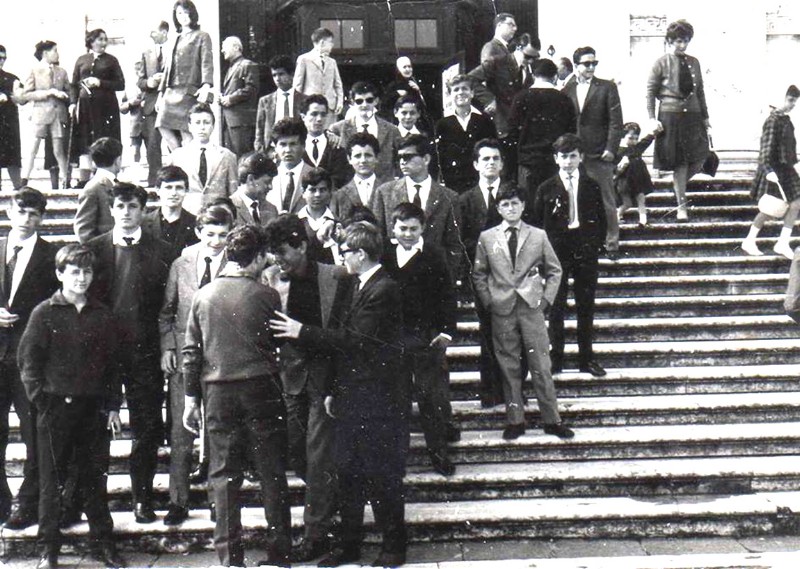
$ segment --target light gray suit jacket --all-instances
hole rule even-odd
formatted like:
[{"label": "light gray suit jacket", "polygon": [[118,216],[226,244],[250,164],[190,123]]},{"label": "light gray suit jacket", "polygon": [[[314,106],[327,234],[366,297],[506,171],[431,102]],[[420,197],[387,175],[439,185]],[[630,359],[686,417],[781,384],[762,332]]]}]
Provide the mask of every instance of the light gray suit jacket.
[{"label": "light gray suit jacket", "polygon": [[304,95],[321,94],[325,96],[331,111],[342,107],[344,100],[343,84],[341,79],[336,61],[327,55],[324,59],[325,63],[324,70],[321,66],[319,56],[313,51],[298,55],[293,82],[293,88]]},{"label": "light gray suit jacket", "polygon": [[33,102],[33,109],[31,119],[35,124],[49,124],[54,117],[66,125],[69,115],[67,110],[69,99],[60,100],[45,93],[49,89],[54,88],[60,90],[69,95],[70,89],[69,77],[66,70],[57,65],[53,67],[52,74],[49,64],[39,62],[32,70],[24,85],[24,100]]},{"label": "light gray suit jacket", "polygon": [[[263,150],[267,148],[271,145],[271,132],[276,120],[276,109],[278,90],[259,99],[257,108],[256,121],[256,129],[254,147],[257,150]],[[294,90],[292,108],[292,116],[296,118],[300,116],[299,111],[300,105],[306,96]]]},{"label": "light gray suit jacket", "polygon": [[[236,208],[237,214],[235,221],[236,225],[255,224],[252,211],[245,203],[242,197],[242,190],[240,189],[230,196],[230,197]],[[262,226],[266,225],[270,220],[278,216],[278,209],[264,198],[258,201],[259,205],[258,207],[260,218],[260,222]]]},{"label": "light gray suit jacket", "polygon": [[97,236],[101,235],[113,229],[114,221],[110,211],[111,201],[110,195],[113,188],[113,182],[96,176],[88,181],[78,197],[78,205],[73,224],[75,234],[82,245]]},{"label": "light gray suit jacket", "polygon": [[193,144],[176,148],[169,157],[170,163],[183,169],[189,177],[189,192],[200,192],[203,196],[203,204],[217,197],[228,197],[238,189],[238,172],[236,156],[229,150],[215,144],[208,144],[206,152],[207,174],[206,184],[202,186],[198,173],[200,161],[200,152],[198,147]]},{"label": "light gray suit jacket", "polygon": [[[395,158],[397,150],[402,139],[400,132],[396,126],[376,116],[378,131],[378,140],[380,147],[380,151],[378,155],[378,162],[375,173],[379,177],[393,179],[395,170]],[[338,146],[345,148],[353,135],[360,131],[354,119],[345,119],[335,123],[328,129],[341,138]]]}]

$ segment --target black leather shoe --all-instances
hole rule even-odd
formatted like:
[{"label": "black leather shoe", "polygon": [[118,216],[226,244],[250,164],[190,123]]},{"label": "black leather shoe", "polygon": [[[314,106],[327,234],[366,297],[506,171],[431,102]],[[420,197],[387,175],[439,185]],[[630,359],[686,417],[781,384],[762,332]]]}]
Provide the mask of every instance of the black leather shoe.
[{"label": "black leather shoe", "polygon": [[598,377],[602,377],[606,375],[606,371],[600,364],[595,361],[590,361],[585,364],[580,366],[579,370],[580,372],[589,373],[593,376]]},{"label": "black leather shoe", "polygon": [[67,529],[82,522],[82,513],[80,509],[71,507],[62,510],[59,522],[59,529]]},{"label": "black leather shoe", "polygon": [[14,509],[4,524],[5,528],[13,530],[23,530],[38,523],[38,514],[36,508],[18,506],[18,507]]},{"label": "black leather shoe", "polygon": [[126,562],[119,554],[114,546],[110,545],[106,545],[99,548],[93,549],[91,554],[92,558],[101,563],[107,568],[112,569],[123,568],[127,566]]},{"label": "black leather shoe", "polygon": [[372,564],[373,567],[397,567],[406,563],[406,556],[405,552],[394,553],[388,552],[381,552],[374,562]]},{"label": "black leather shoe", "polygon": [[554,435],[560,438],[565,439],[570,439],[574,437],[574,431],[562,423],[545,425],[544,424],[543,429],[546,434]]},{"label": "black leather shoe", "polygon": [[606,253],[607,258],[612,261],[616,261],[620,259],[620,254],[619,250],[607,250]]},{"label": "black leather shoe", "polygon": [[344,547],[336,547],[321,559],[317,565],[319,567],[336,567],[350,563],[355,563],[359,560],[361,555],[360,548],[356,546],[348,546]]},{"label": "black leather shoe", "polygon": [[214,502],[210,502],[212,503],[209,503],[209,509],[210,521],[215,522],[216,522],[217,516],[216,510],[216,506]]},{"label": "black leather shoe", "polygon": [[40,557],[35,569],[56,569],[59,567],[58,560],[58,554],[54,553],[43,553]]},{"label": "black leather shoe", "polygon": [[449,423],[446,428],[446,442],[451,443],[457,442],[461,440],[461,429]]},{"label": "black leather shoe", "polygon": [[168,510],[163,519],[164,525],[172,526],[179,525],[188,519],[189,513],[188,508],[179,506],[174,504],[169,504]]},{"label": "black leather shoe", "polygon": [[291,559],[294,562],[307,562],[320,557],[330,550],[329,547],[329,542],[326,540],[316,540],[304,539],[292,550]]},{"label": "black leather shoe", "polygon": [[135,521],[140,524],[147,524],[155,522],[157,518],[152,506],[148,503],[136,503],[134,509]]},{"label": "black leather shoe", "polygon": [[430,460],[434,471],[446,477],[454,475],[457,467],[447,458],[434,453],[430,453]]},{"label": "black leather shoe", "polygon": [[506,440],[512,440],[516,439],[525,434],[526,430],[524,423],[520,423],[522,424],[509,425],[505,428],[502,434],[502,438]]},{"label": "black leather shoe", "polygon": [[194,471],[190,474],[189,481],[192,484],[201,484],[206,482],[208,478],[208,468],[209,466],[208,461],[202,461]]}]

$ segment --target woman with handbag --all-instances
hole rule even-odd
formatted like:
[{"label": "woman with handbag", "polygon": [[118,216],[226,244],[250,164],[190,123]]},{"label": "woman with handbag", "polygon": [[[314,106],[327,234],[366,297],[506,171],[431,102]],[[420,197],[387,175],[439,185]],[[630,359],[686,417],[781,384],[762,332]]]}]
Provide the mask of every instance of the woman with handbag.
[{"label": "woman with handbag", "polygon": [[757,247],[756,238],[764,224],[770,218],[783,218],[783,228],[773,249],[775,253],[793,259],[793,251],[789,243],[794,224],[800,212],[800,165],[797,158],[794,128],[789,115],[800,96],[800,89],[792,84],[787,90],[781,107],[772,109],[762,128],[758,165],[751,191],[751,197],[758,200],[759,210],[741,247],[748,255],[759,256],[765,254]]}]

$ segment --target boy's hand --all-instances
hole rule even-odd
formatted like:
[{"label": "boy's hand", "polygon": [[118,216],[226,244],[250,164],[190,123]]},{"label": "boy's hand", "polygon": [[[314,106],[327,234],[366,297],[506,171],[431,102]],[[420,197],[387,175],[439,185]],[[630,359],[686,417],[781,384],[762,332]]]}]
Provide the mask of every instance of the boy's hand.
[{"label": "boy's hand", "polygon": [[324,402],[324,407],[326,412],[331,418],[335,418],[335,415],[333,413],[333,396],[329,395],[325,397]]},{"label": "boy's hand", "polygon": [[162,371],[168,374],[172,374],[176,373],[177,369],[177,357],[175,349],[169,349],[164,351],[161,358],[161,367]]},{"label": "boy's hand", "polygon": [[202,419],[198,402],[196,398],[188,396],[185,396],[185,405],[182,419],[184,428],[192,432],[195,436],[199,436]]},{"label": "boy's hand", "polygon": [[430,342],[429,347],[435,348],[437,347],[444,350],[450,345],[451,339],[447,335],[440,333]]},{"label": "boy's hand", "polygon": [[115,440],[121,435],[122,429],[122,425],[121,420],[119,415],[119,411],[109,411],[108,416],[107,425],[107,429],[111,431],[113,440]]},{"label": "boy's hand", "polygon": [[270,328],[273,332],[277,332],[273,335],[277,338],[285,338],[296,339],[298,338],[302,327],[302,323],[292,319],[285,314],[279,311],[274,311],[277,317],[269,321]]},{"label": "boy's hand", "polygon": [[10,313],[6,308],[0,307],[0,327],[8,328],[13,326],[19,319],[19,315],[14,314]]}]

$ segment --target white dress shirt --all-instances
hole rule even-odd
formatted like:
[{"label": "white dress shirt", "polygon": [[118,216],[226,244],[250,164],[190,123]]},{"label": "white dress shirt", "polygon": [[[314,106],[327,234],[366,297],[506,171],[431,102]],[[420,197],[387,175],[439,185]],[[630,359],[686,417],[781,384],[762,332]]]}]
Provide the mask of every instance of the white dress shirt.
[{"label": "white dress shirt", "polygon": [[577,80],[576,89],[576,93],[577,99],[579,106],[581,113],[591,84],[591,80],[583,82],[581,80]]},{"label": "white dress shirt", "polygon": [[398,123],[397,127],[402,137],[405,137],[412,134],[421,134],[419,130],[418,130],[416,126],[414,126],[410,129],[406,129],[406,128],[399,124]]},{"label": "white dress shirt", "polygon": [[489,186],[493,187],[492,188],[492,194],[495,200],[497,196],[500,184],[500,180],[499,178],[490,183],[486,178],[480,177],[479,180],[479,187],[483,196],[487,209],[489,208]]},{"label": "white dress shirt", "polygon": [[20,283],[30,259],[39,234],[35,232],[26,239],[22,240],[18,239],[15,231],[11,231],[8,236],[5,264],[6,266],[14,255],[14,248],[18,246],[22,247],[18,253],[11,284],[10,293],[8,299],[8,305],[12,304]]},{"label": "white dress shirt", "polygon": [[354,181],[360,199],[363,205],[368,206],[370,202],[371,196],[372,196],[377,178],[374,172],[370,177],[362,179],[356,174],[354,177]]},{"label": "white dress shirt", "polygon": [[[570,202],[569,207],[574,208],[575,218],[568,226],[569,229],[574,229],[580,227],[578,212],[578,198],[579,176],[579,170],[576,169],[572,174],[568,175],[562,170],[559,171],[559,175],[564,186],[569,194],[570,182],[570,175],[573,189],[572,195],[570,195]],[[572,217],[572,209],[570,212],[570,220]]]},{"label": "white dress shirt", "polygon": [[[305,219],[311,229],[315,234],[324,226],[326,222],[335,221],[335,217],[328,206],[324,213],[316,219],[310,216],[307,204],[299,211],[297,215],[299,219]],[[323,247],[331,250],[335,264],[342,264],[342,259],[339,250],[339,244],[333,239],[331,234],[326,241],[322,243]]]},{"label": "white dress shirt", "polygon": [[133,238],[131,246],[139,244],[142,236],[142,228],[140,227],[130,234],[123,233],[122,229],[116,226],[112,230],[112,239],[114,245],[126,247],[130,245],[125,242],[124,238]]},{"label": "white dress shirt", "polygon": [[[327,138],[324,132],[317,136],[307,135],[305,146],[305,150],[307,155],[316,166],[318,166],[327,146]],[[316,162],[313,157],[314,141],[317,141],[318,156]]]},{"label": "white dress shirt", "polygon": [[354,117],[354,121],[357,128],[357,132],[363,132],[363,125],[366,124],[368,132],[375,137],[378,138],[378,124],[374,114],[369,121],[365,122],[357,115]]},{"label": "white dress shirt", "polygon": [[423,240],[421,237],[410,249],[406,250],[403,246],[398,243],[396,249],[398,267],[402,268],[419,252],[423,251]]},{"label": "white dress shirt", "polygon": [[375,266],[363,273],[358,276],[359,281],[359,285],[358,290],[361,290],[371,277],[380,270],[381,266],[380,264],[376,264]]},{"label": "white dress shirt", "polygon": [[289,181],[289,172],[291,171],[293,175],[293,180],[295,191],[296,192],[298,187],[301,185],[301,174],[303,167],[303,161],[301,160],[291,169],[286,168],[284,164],[279,165],[278,170],[278,185],[280,202],[278,203],[282,204]]},{"label": "white dress shirt", "polygon": [[[275,122],[276,122],[284,118],[294,117],[294,98],[292,90],[286,91],[279,90],[276,91],[275,118]],[[288,95],[289,113],[288,117],[284,115],[284,103],[287,99]]]},{"label": "white dress shirt", "polygon": [[429,175],[426,179],[420,182],[415,182],[408,177],[405,178],[408,198],[408,202],[413,203],[416,192],[415,185],[420,185],[420,196],[421,208],[425,211],[432,184],[432,180]]}]

